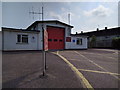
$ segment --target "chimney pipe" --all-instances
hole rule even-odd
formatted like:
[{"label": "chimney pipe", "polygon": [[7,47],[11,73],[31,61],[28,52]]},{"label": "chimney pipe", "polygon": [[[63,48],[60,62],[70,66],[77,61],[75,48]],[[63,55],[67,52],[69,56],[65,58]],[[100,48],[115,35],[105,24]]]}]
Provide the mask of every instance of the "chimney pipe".
[{"label": "chimney pipe", "polygon": [[80,32],[83,33],[83,31]]},{"label": "chimney pipe", "polygon": [[105,30],[107,30],[107,27],[105,27]]},{"label": "chimney pipe", "polygon": [[99,31],[99,28],[97,28],[97,31]]}]

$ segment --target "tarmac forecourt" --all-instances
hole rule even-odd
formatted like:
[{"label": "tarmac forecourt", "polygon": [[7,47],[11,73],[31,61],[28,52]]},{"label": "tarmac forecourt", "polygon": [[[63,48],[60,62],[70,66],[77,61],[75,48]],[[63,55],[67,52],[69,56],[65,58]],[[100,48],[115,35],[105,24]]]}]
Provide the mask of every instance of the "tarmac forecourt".
[{"label": "tarmac forecourt", "polygon": [[[104,73],[109,74],[119,80],[120,80],[120,78],[115,75],[120,75],[120,74],[116,73],[107,72],[109,71],[107,70],[101,66],[97,64],[83,55],[76,51],[74,51],[74,52],[83,57],[90,62],[99,68],[105,71],[105,72],[96,71],[92,71],[91,72]],[[91,70],[84,70],[85,71],[89,71]],[[80,69],[79,69],[77,69],[82,71],[84,71]]]},{"label": "tarmac forecourt", "polygon": [[45,77],[40,77],[44,74],[42,74],[43,68],[42,69],[43,63],[43,53],[40,51],[27,51],[25,52],[22,51],[18,52],[3,52],[3,81],[2,83],[3,89],[6,88],[39,88],[37,89],[42,88],[75,88],[82,89],[83,87],[82,83],[81,85],[81,80],[79,80],[79,79],[67,64],[58,56],[49,52],[46,53],[47,66],[46,75]]},{"label": "tarmac forecourt", "polygon": [[53,53],[57,55],[66,62],[75,73],[79,78],[82,82],[81,82],[83,86],[84,87],[89,89],[90,90],[94,90],[94,89],[90,83],[88,81],[78,69],[66,59],[66,58],[59,54],[59,51],[56,52],[58,53]]},{"label": "tarmac forecourt", "polygon": [[[71,51],[67,50],[69,51],[63,51],[51,52],[57,55],[61,58],[62,58],[63,61],[67,63],[72,70],[73,70],[80,80],[83,86],[83,88],[93,89],[101,87],[106,88],[110,87],[111,88],[118,88],[119,86],[120,77],[119,79],[120,74],[118,70],[117,72],[117,66],[119,62],[118,62],[117,58],[118,58],[117,56],[118,52],[114,50],[115,51],[98,50],[91,50],[91,49],[87,51],[81,51],[75,50]],[[103,82],[105,83],[103,85],[102,81]],[[107,81],[104,82],[104,80],[105,80]],[[108,82],[113,81],[110,83]]]}]

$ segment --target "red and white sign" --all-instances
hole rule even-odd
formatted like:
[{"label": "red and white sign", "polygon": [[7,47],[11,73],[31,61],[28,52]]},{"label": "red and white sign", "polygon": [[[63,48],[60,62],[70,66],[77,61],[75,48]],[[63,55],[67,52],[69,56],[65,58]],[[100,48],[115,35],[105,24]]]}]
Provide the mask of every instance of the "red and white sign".
[{"label": "red and white sign", "polygon": [[66,37],[66,42],[71,42],[71,37]]},{"label": "red and white sign", "polygon": [[47,51],[48,51],[48,34],[47,30],[44,30],[44,50]]}]

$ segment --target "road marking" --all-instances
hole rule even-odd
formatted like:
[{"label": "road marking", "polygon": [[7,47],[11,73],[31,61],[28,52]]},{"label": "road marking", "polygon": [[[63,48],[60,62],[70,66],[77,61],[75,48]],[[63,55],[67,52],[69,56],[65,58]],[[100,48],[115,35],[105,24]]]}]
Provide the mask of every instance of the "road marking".
[{"label": "road marking", "polygon": [[57,52],[57,55],[65,61],[71,68],[82,81],[82,84],[87,88],[91,90],[94,90],[90,83],[88,81],[83,75],[80,71],[79,73],[79,71],[74,65],[69,62],[66,58],[59,54],[58,50]]},{"label": "road marking", "polygon": [[101,73],[107,74],[118,75],[116,76],[120,75],[120,74],[116,73],[106,72],[99,71],[91,70],[81,69],[77,69],[79,70],[88,72]]},{"label": "road marking", "polygon": [[52,52],[50,53],[56,54],[56,52]]},{"label": "road marking", "polygon": [[[107,72],[109,72],[107,70],[102,67],[91,60],[89,59],[85,56],[76,51],[73,51],[83,57],[90,62],[101,69]],[[111,75],[117,79],[120,80],[120,78],[117,77],[117,76],[110,74]]]},{"label": "road marking", "polygon": [[79,61],[81,60],[73,59],[69,59],[69,61]]},{"label": "road marking", "polygon": [[[79,62],[84,61],[86,60],[82,60],[72,59],[67,59],[70,61],[78,61]],[[120,62],[108,62],[111,64],[118,64]]]},{"label": "road marking", "polygon": [[88,52],[90,53],[84,52],[82,53],[87,54],[91,54],[103,56],[107,58],[110,58],[115,60],[118,59],[113,57],[107,56],[107,57],[105,56],[109,54],[104,55],[102,54],[92,53]]},{"label": "road marking", "polygon": [[95,50],[102,51],[106,51],[111,52],[109,51],[114,52],[118,52],[118,50],[114,50],[106,49],[88,49],[91,50]]}]

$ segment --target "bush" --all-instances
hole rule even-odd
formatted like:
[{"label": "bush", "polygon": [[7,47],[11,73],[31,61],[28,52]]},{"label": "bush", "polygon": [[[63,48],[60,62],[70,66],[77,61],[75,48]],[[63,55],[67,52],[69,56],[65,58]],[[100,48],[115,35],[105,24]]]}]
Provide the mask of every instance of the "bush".
[{"label": "bush", "polygon": [[120,49],[120,37],[116,37],[112,39],[112,47],[116,49]]},{"label": "bush", "polygon": [[90,46],[92,48],[96,47],[96,36],[94,35],[91,37]]}]

